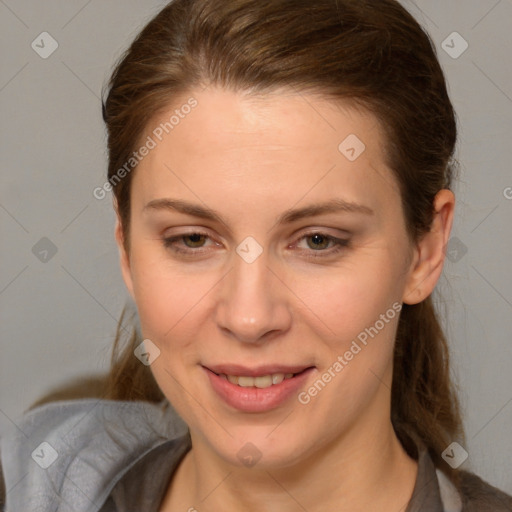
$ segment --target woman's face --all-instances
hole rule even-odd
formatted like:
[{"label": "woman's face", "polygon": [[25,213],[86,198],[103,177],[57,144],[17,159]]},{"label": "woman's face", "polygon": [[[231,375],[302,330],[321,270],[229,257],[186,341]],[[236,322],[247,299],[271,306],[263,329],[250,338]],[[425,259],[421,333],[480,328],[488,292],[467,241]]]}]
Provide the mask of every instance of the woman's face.
[{"label": "woman's face", "polygon": [[[400,307],[410,289],[412,246],[407,238],[398,185],[384,163],[382,134],[375,117],[312,96],[280,92],[256,98],[210,87],[182,96],[164,114],[149,125],[142,141],[150,148],[134,172],[131,194],[130,254],[122,259],[123,276],[138,308],[144,338],[151,340],[147,348],[156,358],[150,366],[161,389],[190,428],[193,439],[229,462],[240,465],[253,456],[262,467],[287,466],[343,439],[370,435],[388,424],[393,347]],[[211,372],[261,377],[233,383]],[[303,373],[279,383],[283,375],[310,368]],[[173,123],[161,128],[174,115]],[[121,229],[116,232],[121,244]]]}]

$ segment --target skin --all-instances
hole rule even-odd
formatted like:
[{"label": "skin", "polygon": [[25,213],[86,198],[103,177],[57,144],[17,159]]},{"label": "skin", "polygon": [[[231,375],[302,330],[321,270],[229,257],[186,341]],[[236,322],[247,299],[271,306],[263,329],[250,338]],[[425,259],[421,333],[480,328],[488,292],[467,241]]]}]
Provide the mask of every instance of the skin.
[{"label": "skin", "polygon": [[[295,397],[273,410],[262,413],[243,413],[228,406],[212,389],[201,364],[239,363],[250,367],[266,363],[315,365],[305,390],[328,369],[366,327],[371,326],[396,303],[416,304],[431,294],[442,271],[444,251],[451,230],[455,200],[450,190],[437,193],[432,230],[415,244],[407,236],[397,183],[383,158],[384,136],[374,116],[312,94],[297,95],[283,89],[257,98],[210,86],[179,97],[167,111],[148,124],[146,136],[192,95],[199,103],[142,161],[133,175],[129,254],[125,253],[119,217],[116,229],[124,281],[138,307],[143,335],[160,348],[160,355],[150,367],[162,391],[189,426],[193,445],[174,474],[160,509],[164,512],[179,510],[223,511],[374,510],[395,512],[404,508],[412,496],[418,465],[405,453],[393,430],[390,419],[393,344],[398,320],[398,314],[307,404],[300,404]],[[333,198],[359,203],[373,209],[373,215],[350,212],[328,213],[282,225],[276,222],[283,211],[323,202]],[[172,210],[143,209],[148,202],[162,198],[181,199],[217,211],[224,222],[211,221]],[[355,134],[367,147],[352,163],[337,148],[349,134]],[[164,245],[162,238],[199,231],[209,234],[206,239],[179,239],[174,246],[198,253],[185,258]],[[247,236],[253,237],[264,251],[253,263],[246,263],[235,250]],[[249,441],[261,451],[261,458],[254,467],[244,467],[236,454]],[[311,231],[350,240],[349,245],[333,254],[333,243],[312,237]]]}]

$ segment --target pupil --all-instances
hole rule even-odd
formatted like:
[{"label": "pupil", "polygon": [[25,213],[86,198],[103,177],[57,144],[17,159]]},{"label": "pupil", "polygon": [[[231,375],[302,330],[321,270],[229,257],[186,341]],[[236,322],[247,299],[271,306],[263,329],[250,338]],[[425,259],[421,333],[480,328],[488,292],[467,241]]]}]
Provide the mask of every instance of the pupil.
[{"label": "pupil", "polygon": [[202,240],[203,235],[199,234],[191,234],[193,235],[188,235],[187,237],[192,244],[196,244],[201,242]]},{"label": "pupil", "polygon": [[[316,235],[312,235],[313,244],[318,244],[322,245],[322,241],[324,238],[323,236],[319,234],[314,234]],[[316,248],[318,248],[318,245],[315,245]]]}]

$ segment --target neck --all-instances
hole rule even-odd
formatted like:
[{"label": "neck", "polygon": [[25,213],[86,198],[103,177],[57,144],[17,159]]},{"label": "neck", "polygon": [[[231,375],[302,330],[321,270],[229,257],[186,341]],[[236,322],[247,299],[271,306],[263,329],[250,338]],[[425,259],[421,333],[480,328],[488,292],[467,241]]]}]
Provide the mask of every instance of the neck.
[{"label": "neck", "polygon": [[417,463],[408,456],[395,434],[390,421],[377,425],[374,420],[363,424],[359,420],[356,426],[340,439],[324,446],[307,460],[303,459],[297,464],[286,469],[258,470],[257,465],[252,468],[240,468],[229,465],[214,453],[191,432],[192,448],[181,463],[169,489],[161,511],[175,510],[232,511],[237,510],[279,512],[294,512],[299,509],[313,511],[329,509],[346,510],[378,510],[382,512],[394,512],[405,509],[411,498],[417,475]]}]

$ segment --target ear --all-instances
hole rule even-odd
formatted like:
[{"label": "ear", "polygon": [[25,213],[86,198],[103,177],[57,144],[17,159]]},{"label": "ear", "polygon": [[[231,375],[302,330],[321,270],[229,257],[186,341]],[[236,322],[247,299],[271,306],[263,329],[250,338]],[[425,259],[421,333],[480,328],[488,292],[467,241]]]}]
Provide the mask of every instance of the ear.
[{"label": "ear", "polygon": [[131,272],[130,258],[125,249],[124,244],[124,239],[121,220],[116,209],[116,216],[115,237],[119,252],[120,258],[120,266],[123,279],[128,291],[134,300],[133,283]]},{"label": "ear", "polygon": [[403,302],[407,304],[415,304],[421,302],[432,293],[442,272],[447,246],[453,222],[455,203],[455,196],[450,190],[442,189],[436,195],[434,202],[434,215],[430,231],[426,233],[416,245],[403,296]]}]

